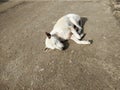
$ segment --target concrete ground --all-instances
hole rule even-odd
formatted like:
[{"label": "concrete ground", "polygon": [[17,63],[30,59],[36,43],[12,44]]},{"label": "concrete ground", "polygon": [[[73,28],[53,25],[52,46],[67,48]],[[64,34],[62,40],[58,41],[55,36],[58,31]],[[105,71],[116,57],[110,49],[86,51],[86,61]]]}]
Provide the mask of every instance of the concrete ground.
[{"label": "concrete ground", "polygon": [[3,12],[4,12],[9,9],[13,8],[23,2],[24,1],[17,1],[19,2],[12,1],[6,2],[8,1],[4,2],[0,2],[0,13]]},{"label": "concrete ground", "polygon": [[[120,90],[120,28],[112,14],[110,6],[109,0],[81,0],[77,1],[71,1],[69,2],[65,1],[61,2],[56,1],[52,2],[48,1],[34,2],[25,2],[12,8],[7,10],[4,12],[0,13],[0,90]],[[84,31],[86,35],[84,39],[94,40],[92,45],[78,45],[72,41],[68,41],[68,48],[64,51],[60,51],[56,50],[45,52],[44,49],[45,45],[44,44],[46,36],[44,34],[46,31],[49,32],[52,30],[53,26],[58,19],[62,16],[69,13],[75,13],[80,15],[83,17],[88,19],[84,26]]]},{"label": "concrete ground", "polygon": [[111,1],[111,5],[113,14],[116,18],[118,20],[118,24],[120,24],[120,0],[109,0]]}]

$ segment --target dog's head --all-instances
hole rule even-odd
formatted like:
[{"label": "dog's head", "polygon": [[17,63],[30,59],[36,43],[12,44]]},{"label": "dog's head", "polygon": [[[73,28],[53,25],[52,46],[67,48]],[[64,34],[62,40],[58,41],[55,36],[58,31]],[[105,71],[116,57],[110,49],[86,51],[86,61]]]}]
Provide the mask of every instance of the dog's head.
[{"label": "dog's head", "polygon": [[45,42],[46,46],[46,48],[54,49],[63,50],[64,46],[63,43],[62,43],[57,35],[50,35],[52,34],[45,32],[47,33],[45,33],[47,37]]}]

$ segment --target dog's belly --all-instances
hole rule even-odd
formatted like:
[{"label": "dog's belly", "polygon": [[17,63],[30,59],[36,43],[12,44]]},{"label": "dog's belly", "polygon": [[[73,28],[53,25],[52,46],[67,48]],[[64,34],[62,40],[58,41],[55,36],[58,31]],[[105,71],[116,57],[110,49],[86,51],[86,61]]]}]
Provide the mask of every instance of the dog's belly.
[{"label": "dog's belly", "polygon": [[65,30],[62,32],[57,32],[57,36],[65,40],[71,39],[70,38],[72,34],[70,30],[66,30],[65,32]]}]

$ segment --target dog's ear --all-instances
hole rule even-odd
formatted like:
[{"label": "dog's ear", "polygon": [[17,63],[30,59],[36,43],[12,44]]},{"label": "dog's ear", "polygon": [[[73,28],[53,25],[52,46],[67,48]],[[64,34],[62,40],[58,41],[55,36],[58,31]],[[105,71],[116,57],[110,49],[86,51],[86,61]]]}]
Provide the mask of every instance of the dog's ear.
[{"label": "dog's ear", "polygon": [[45,33],[49,39],[51,38],[51,34],[47,32],[45,32]]}]

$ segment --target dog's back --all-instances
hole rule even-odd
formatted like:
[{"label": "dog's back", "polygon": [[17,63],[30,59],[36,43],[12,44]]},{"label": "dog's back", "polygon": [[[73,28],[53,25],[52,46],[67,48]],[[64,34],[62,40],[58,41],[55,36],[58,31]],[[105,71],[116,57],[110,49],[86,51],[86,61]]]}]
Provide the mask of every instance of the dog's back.
[{"label": "dog's back", "polygon": [[67,29],[65,28],[67,28],[72,25],[73,25],[70,21],[68,17],[66,16],[64,16],[60,18],[54,26],[53,30],[59,29],[58,28],[62,30],[62,29],[65,30]]},{"label": "dog's back", "polygon": [[52,29],[51,34],[56,34],[60,37],[64,39],[69,39],[69,34],[70,36],[71,32],[70,29],[71,31],[70,27],[74,27],[74,25],[78,26],[78,28],[81,26],[77,25],[77,23],[80,19],[80,16],[79,16],[75,14],[69,14],[67,15],[66,15],[62,17],[58,20],[54,26],[53,31]]},{"label": "dog's back", "polygon": [[68,39],[69,36],[68,36],[70,32],[69,26],[70,26],[74,25],[72,24],[67,16],[64,16],[62,17],[58,20],[54,26],[52,32],[51,30],[51,34],[56,34],[60,37],[64,39]]}]

